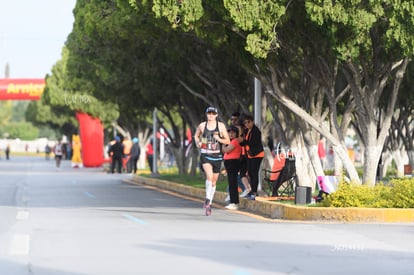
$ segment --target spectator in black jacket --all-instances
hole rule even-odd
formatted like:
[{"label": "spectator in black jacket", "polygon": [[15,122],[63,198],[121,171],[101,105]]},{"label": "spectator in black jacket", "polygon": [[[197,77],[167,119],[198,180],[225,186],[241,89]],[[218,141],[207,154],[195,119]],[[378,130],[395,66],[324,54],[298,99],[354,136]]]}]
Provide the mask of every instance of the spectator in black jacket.
[{"label": "spectator in black jacket", "polygon": [[118,136],[116,136],[115,139],[115,143],[109,147],[108,154],[109,155],[112,157],[111,169],[111,173],[114,173],[116,166],[118,174],[119,173],[121,173],[122,169],[122,161],[124,148],[122,143],[121,142],[121,138]]},{"label": "spectator in black jacket", "polygon": [[261,131],[259,129],[255,124],[251,115],[244,115],[243,121],[245,128],[244,133],[240,139],[239,137],[240,145],[244,146],[245,150],[247,154],[247,172],[250,179],[251,191],[248,197],[253,200],[256,199],[259,180],[259,172],[261,163],[265,155],[264,152],[262,141]]},{"label": "spectator in black jacket", "polygon": [[133,174],[136,174],[137,170],[137,163],[139,159],[141,151],[138,141],[139,141],[138,138],[134,137],[132,141],[133,141],[133,144],[131,148],[130,155],[131,156],[129,162],[130,160],[130,165]]}]

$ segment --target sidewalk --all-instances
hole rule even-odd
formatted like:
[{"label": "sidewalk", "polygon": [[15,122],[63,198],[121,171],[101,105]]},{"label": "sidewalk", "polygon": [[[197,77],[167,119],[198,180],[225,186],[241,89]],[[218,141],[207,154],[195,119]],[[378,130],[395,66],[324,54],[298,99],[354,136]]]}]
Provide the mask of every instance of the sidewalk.
[{"label": "sidewalk", "polygon": [[[347,222],[364,222],[387,223],[401,223],[414,222],[414,209],[378,208],[348,208],[314,207],[291,205],[275,202],[270,202],[258,197],[254,201],[242,198],[241,197],[239,206],[241,211],[245,211],[249,212],[273,219],[277,219],[303,221],[324,221]],[[132,182],[143,184],[174,192],[192,197],[197,198],[203,201],[205,197],[205,190],[184,185],[185,184],[176,183],[154,178],[151,178],[134,175]],[[225,205],[225,200],[226,194],[223,192],[215,192],[215,202],[220,204]]]}]

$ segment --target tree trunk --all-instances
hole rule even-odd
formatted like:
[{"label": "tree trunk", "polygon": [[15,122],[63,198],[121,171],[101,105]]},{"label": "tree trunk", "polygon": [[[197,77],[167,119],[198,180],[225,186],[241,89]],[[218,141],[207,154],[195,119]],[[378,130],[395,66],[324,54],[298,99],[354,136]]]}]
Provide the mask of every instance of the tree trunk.
[{"label": "tree trunk", "polygon": [[381,156],[381,151],[379,154],[378,152],[381,148],[376,147],[378,146],[368,146],[365,151],[365,157],[364,155],[365,160],[363,174],[363,184],[368,184],[366,185],[374,186],[376,182],[377,178],[377,173],[383,173],[377,171],[382,171],[383,166],[382,161],[380,158]]},{"label": "tree trunk", "polygon": [[362,129],[362,138],[364,145],[364,159],[363,180],[363,184],[374,186],[376,181],[376,177],[377,173],[380,173],[383,164],[382,163],[381,157],[383,149],[384,140],[377,138],[377,126],[375,121],[369,121],[364,125],[360,125]]},{"label": "tree trunk", "polygon": [[348,173],[350,180],[358,184],[361,183],[356,169],[353,163],[349,157],[343,140],[342,142],[333,136],[327,128],[321,123],[317,121],[305,111],[295,103],[288,98],[282,93],[276,91],[273,95],[276,99],[288,108],[294,113],[298,116],[305,121],[317,131],[325,137],[332,145],[334,153],[340,158],[345,168]]},{"label": "tree trunk", "polygon": [[196,146],[191,146],[195,149],[191,150],[191,161],[189,162],[190,166],[190,172],[189,172],[191,176],[195,176],[197,171],[199,160],[199,152]]},{"label": "tree trunk", "polygon": [[[344,63],[344,72],[352,91],[356,104],[355,115],[357,120],[356,125],[359,129],[361,135],[361,139],[365,148],[364,157],[364,162],[363,183],[371,186],[375,185],[377,170],[383,148],[391,123],[399,88],[409,60],[405,58],[393,64],[382,64],[374,62],[377,67],[373,68],[374,74],[370,76],[369,72],[361,73],[359,66],[350,62]],[[390,95],[387,102],[385,111],[382,114],[380,106],[380,99],[386,85],[394,70],[394,77],[392,84]],[[363,68],[371,68],[370,64],[363,64]]]},{"label": "tree trunk", "polygon": [[[396,177],[402,177],[404,174],[404,163],[402,160],[401,151],[399,150],[394,150],[388,153],[389,154],[385,153],[383,155],[383,168],[384,170],[388,170],[388,167],[391,166],[392,162],[392,160],[394,160],[396,165],[397,171]],[[383,172],[383,176],[387,174],[386,173],[384,174]]]},{"label": "tree trunk", "polygon": [[316,180],[315,172],[314,171],[313,166],[311,163],[309,155],[306,146],[299,146],[293,150],[296,152],[296,173],[298,177],[298,182],[299,186],[308,186],[312,187],[313,190],[315,190]]},{"label": "tree trunk", "polygon": [[409,163],[414,169],[414,151],[412,150],[408,150],[407,153],[409,161]]},{"label": "tree trunk", "polygon": [[308,133],[303,133],[304,140],[305,146],[307,150],[307,154],[309,158],[311,165],[313,171],[312,171],[315,176],[324,176],[324,172],[318,153],[318,145],[316,140],[320,140],[312,137],[312,135],[311,130],[307,130]]}]

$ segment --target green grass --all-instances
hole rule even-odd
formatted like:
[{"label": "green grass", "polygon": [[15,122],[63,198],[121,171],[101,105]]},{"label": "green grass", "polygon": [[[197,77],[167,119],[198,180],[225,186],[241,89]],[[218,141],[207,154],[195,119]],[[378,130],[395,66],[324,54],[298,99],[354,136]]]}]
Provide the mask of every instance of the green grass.
[{"label": "green grass", "polygon": [[[172,182],[184,184],[190,186],[197,188],[204,189],[205,187],[205,180],[203,175],[199,173],[195,176],[186,175],[182,175],[178,174],[178,170],[175,168],[160,168],[159,171],[160,179]],[[226,192],[227,186],[228,185],[227,181],[227,177],[221,175],[217,183],[217,191]],[[280,203],[288,205],[295,205],[294,199],[290,200],[280,200],[268,201],[271,202]],[[148,168],[139,170],[138,175],[146,177],[151,177],[150,172]],[[315,207],[315,204],[308,204],[307,206],[311,207]],[[301,206],[306,206],[305,204]],[[317,194],[317,191],[314,192]]]}]

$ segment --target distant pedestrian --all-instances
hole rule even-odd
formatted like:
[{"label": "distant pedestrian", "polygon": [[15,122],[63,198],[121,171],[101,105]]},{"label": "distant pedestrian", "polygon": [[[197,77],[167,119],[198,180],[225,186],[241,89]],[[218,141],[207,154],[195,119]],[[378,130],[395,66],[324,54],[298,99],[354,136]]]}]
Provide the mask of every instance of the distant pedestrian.
[{"label": "distant pedestrian", "polygon": [[206,121],[200,123],[195,131],[194,141],[197,147],[200,148],[200,161],[201,167],[205,174],[206,178],[205,182],[206,188],[206,197],[204,205],[206,215],[211,216],[211,207],[216,188],[216,183],[218,179],[223,158],[222,152],[220,148],[222,144],[229,144],[230,140],[224,123],[218,121],[218,110],[214,107],[208,107],[205,112],[206,116]]},{"label": "distant pedestrian", "polygon": [[10,144],[7,144],[5,151],[6,159],[9,160],[10,158]]},{"label": "distant pedestrian", "polygon": [[111,166],[111,173],[114,173],[116,168],[118,173],[121,173],[122,169],[122,161],[124,148],[121,142],[121,138],[118,136],[116,136],[115,139],[115,143],[110,146],[108,151],[108,155],[110,155],[112,159]]},{"label": "distant pedestrian", "polygon": [[127,173],[131,173],[132,168],[130,164],[131,164],[131,156],[130,152],[132,148],[133,143],[131,140],[127,139],[123,139],[122,142],[123,147],[124,149],[123,154],[123,158],[122,162],[123,164],[123,168],[126,172]]},{"label": "distant pedestrian", "polygon": [[130,151],[130,156],[129,163],[130,161],[129,167],[130,165],[133,174],[136,174],[137,170],[137,163],[139,159],[141,151],[138,138],[134,137],[132,141],[133,143],[133,144]]},{"label": "distant pedestrian", "polygon": [[47,143],[46,145],[45,148],[45,159],[48,160],[50,159],[51,148],[50,147]]},{"label": "distant pedestrian", "polygon": [[82,168],[83,166],[83,162],[81,153],[82,147],[82,145],[80,137],[81,136],[76,133],[72,135],[72,148],[71,167],[74,168]]},{"label": "distant pedestrian", "polygon": [[146,157],[151,173],[153,173],[153,158],[154,152],[153,145],[153,141],[151,138],[151,141],[147,144],[146,151]]},{"label": "distant pedestrian", "polygon": [[325,167],[326,152],[325,147],[325,139],[322,137],[321,137],[318,143],[318,154],[321,164],[323,170]]},{"label": "distant pedestrian", "polygon": [[63,152],[62,145],[60,140],[57,141],[59,142],[55,145],[54,150],[55,159],[56,163],[56,167],[59,168],[60,168],[61,160],[62,160]]},{"label": "distant pedestrian", "polygon": [[72,143],[70,142],[69,141],[66,145],[66,158],[67,160],[71,160],[72,156]]}]

